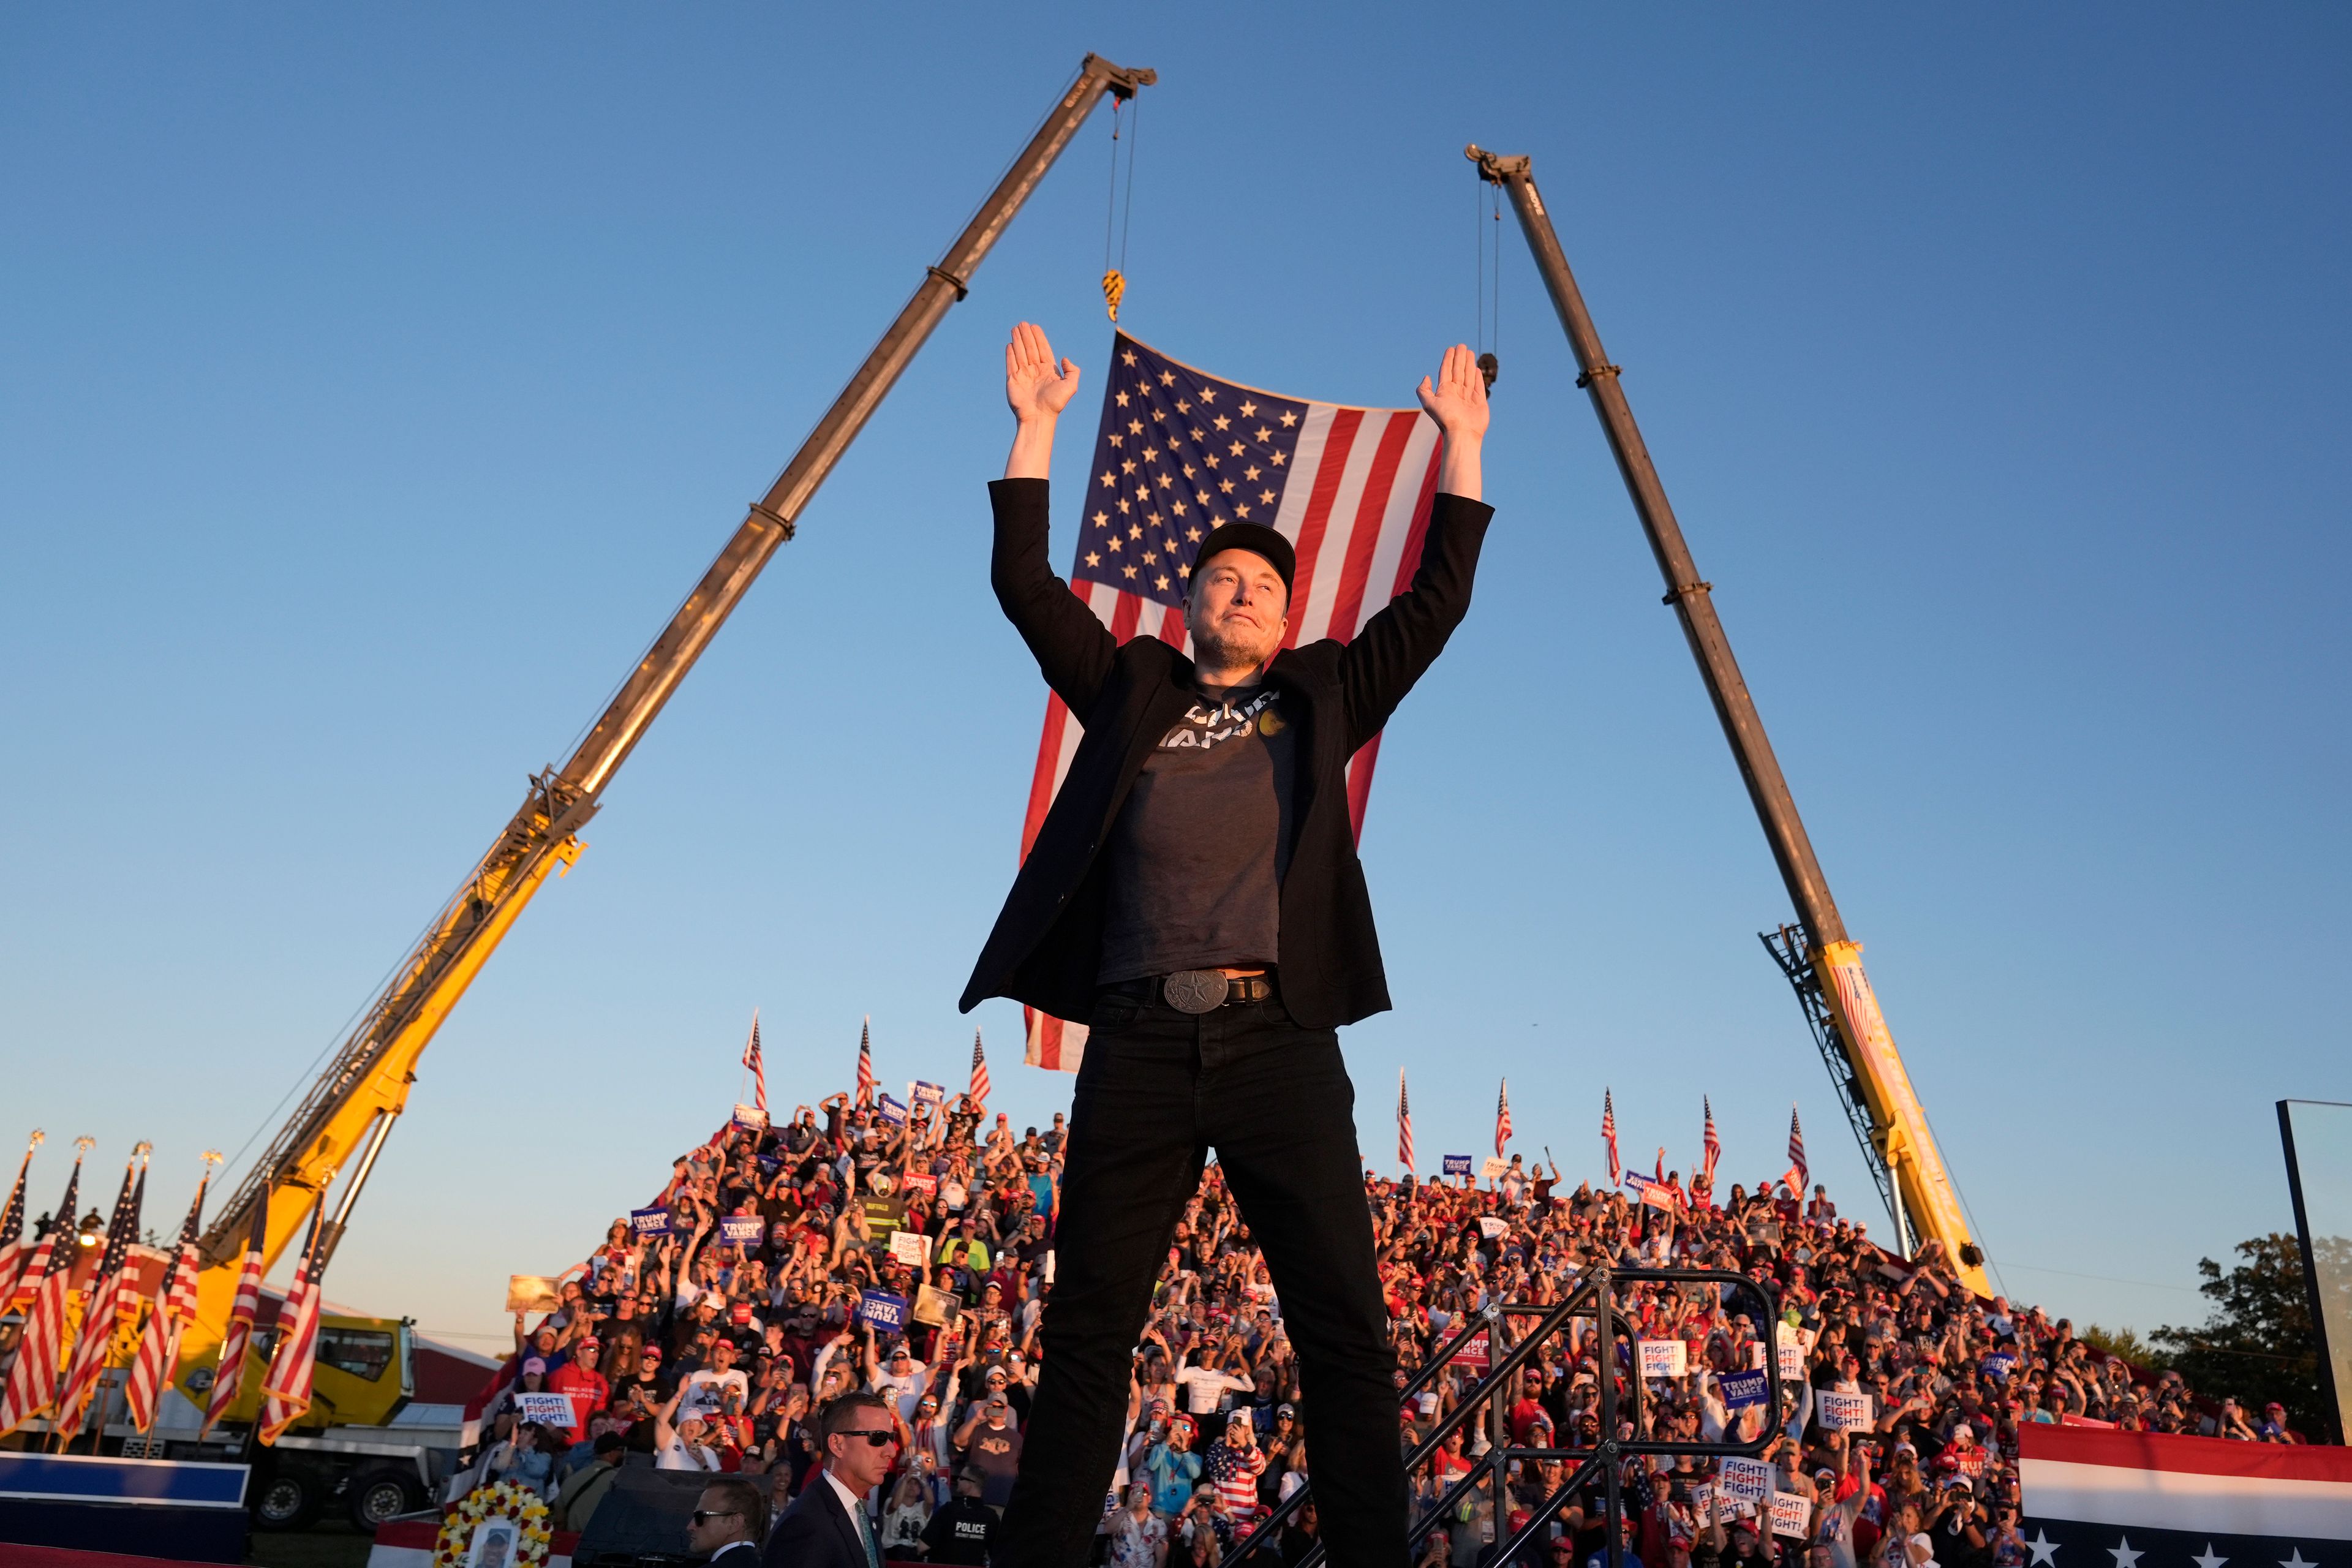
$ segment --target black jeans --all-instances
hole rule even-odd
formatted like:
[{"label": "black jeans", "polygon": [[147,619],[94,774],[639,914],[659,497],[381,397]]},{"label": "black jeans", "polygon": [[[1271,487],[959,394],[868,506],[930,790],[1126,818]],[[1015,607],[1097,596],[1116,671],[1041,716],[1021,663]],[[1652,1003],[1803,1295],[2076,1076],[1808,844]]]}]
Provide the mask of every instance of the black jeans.
[{"label": "black jeans", "polygon": [[1079,1568],[1085,1562],[1116,1468],[1135,1347],[1176,1225],[1212,1147],[1273,1277],[1287,1333],[1299,1356],[1315,1496],[1333,1568],[1404,1568],[1408,1502],[1385,1303],[1378,1283],[1349,1081],[1335,1031],[1300,1029],[1276,999],[1188,1016],[1155,1000],[1108,994],[1097,1003],[1076,1089],[1055,1247],[1055,1277],[1041,1327],[1044,1363],[1011,1502],[991,1559],[997,1568]]}]

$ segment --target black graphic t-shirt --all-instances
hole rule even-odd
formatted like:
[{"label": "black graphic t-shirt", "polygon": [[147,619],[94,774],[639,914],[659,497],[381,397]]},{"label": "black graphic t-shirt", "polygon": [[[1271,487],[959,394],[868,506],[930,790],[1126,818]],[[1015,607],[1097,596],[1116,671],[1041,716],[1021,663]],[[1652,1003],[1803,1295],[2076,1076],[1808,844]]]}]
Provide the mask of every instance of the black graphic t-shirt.
[{"label": "black graphic t-shirt", "polygon": [[1098,981],[1104,984],[1190,969],[1278,963],[1279,889],[1293,837],[1296,737],[1275,689],[1258,688],[1205,691],[1154,747],[1114,824],[1108,843],[1109,896]]}]

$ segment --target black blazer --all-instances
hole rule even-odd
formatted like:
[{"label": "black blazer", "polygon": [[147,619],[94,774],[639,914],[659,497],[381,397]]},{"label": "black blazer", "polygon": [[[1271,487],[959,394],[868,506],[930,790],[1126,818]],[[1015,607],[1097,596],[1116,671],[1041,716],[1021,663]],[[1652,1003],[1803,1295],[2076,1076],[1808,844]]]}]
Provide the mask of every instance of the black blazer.
[{"label": "black blazer", "polygon": [[[1046,681],[1085,729],[1061,789],[1013,885],[959,1004],[966,1013],[989,995],[1007,995],[1064,1019],[1087,1020],[1096,992],[1108,879],[1097,856],[1151,748],[1194,700],[1192,661],[1154,637],[1139,636],[1121,646],[1047,563],[1048,484],[1041,479],[1007,479],[989,486],[996,521],[991,579],[1000,603],[1036,658]],[[1279,900],[1280,993],[1292,1017],[1304,1028],[1335,1028],[1391,1006],[1368,892],[1350,832],[1344,769],[1358,749],[1375,737],[1466,615],[1476,563],[1492,508],[1442,493],[1435,497],[1419,564],[1411,584],[1346,645],[1328,639],[1278,654],[1266,673],[1300,726],[1294,842]]]},{"label": "black blazer", "polygon": [[762,1553],[765,1568],[869,1568],[861,1534],[832,1485],[822,1474],[812,1474],[800,1495],[776,1521]]}]

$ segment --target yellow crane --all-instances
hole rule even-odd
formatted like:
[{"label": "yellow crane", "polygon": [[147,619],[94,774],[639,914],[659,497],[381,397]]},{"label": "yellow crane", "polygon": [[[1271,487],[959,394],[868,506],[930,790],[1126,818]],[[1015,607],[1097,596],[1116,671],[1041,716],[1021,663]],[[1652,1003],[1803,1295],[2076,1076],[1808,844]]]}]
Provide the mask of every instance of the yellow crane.
[{"label": "yellow crane", "polygon": [[583,848],[578,834],[596,811],[602,792],[776,550],[794,534],[795,520],[952,303],[963,299],[974,269],[1106,93],[1122,101],[1158,79],[1151,69],[1124,68],[1092,54],[978,211],[923,281],[767,492],[757,501],[568,761],[532,777],[524,802],[442,910],[215,1217],[204,1238],[197,1317],[183,1344],[183,1369],[217,1359],[256,1205],[267,1204],[265,1264],[273,1264],[304,1226],[318,1194],[347,1172],[321,1249],[331,1255],[392,1128],[405,1108],[422,1052],[547,878],[571,866]]},{"label": "yellow crane", "polygon": [[1473,145],[1465,150],[1484,179],[1507,192],[1578,363],[1578,385],[1588,391],[1665,582],[1664,603],[1675,611],[1800,920],[1762,937],[1793,986],[1893,1220],[1898,1249],[1909,1254],[1916,1241],[1937,1240],[1965,1283],[1979,1293],[1990,1293],[1980,1250],[1861,963],[1861,945],[1849,937],[1712,602],[1710,584],[1701,579],[1620,384],[1620,367],[1609,362],[1532,175],[1531,158],[1497,156]]}]

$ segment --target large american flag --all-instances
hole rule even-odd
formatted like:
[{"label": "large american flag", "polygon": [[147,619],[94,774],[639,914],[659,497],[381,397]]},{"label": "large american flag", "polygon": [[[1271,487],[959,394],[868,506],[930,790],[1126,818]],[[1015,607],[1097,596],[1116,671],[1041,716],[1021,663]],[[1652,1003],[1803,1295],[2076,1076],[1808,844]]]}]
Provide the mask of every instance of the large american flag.
[{"label": "large american flag", "polygon": [[209,1174],[200,1183],[142,1334],[125,1390],[130,1421],[143,1435],[152,1427],[162,1391],[172,1384],[182,1333],[196,1311],[201,1216]]},{"label": "large american flag", "polygon": [[222,1342],[199,1439],[231,1411],[241,1393],[258,1308],[261,1282],[265,1268],[267,1219],[270,1192],[266,1184],[254,1203],[249,1231],[227,1327]]},{"label": "large american flag", "polygon": [[[1285,396],[1215,377],[1121,333],[1116,334],[1097,439],[1086,489],[1069,585],[1120,642],[1147,634],[1190,651],[1181,612],[1194,551],[1211,529],[1229,521],[1269,524],[1292,541],[1297,553],[1286,647],[1332,638],[1345,643],[1409,584],[1419,561],[1442,455],[1438,427],[1418,409],[1349,407]],[[1021,839],[1025,860],[1075,753],[1083,730],[1058,698],[1050,695]],[[1078,1070],[1085,1026],[1027,1011],[1026,1061],[1053,1070]],[[1359,839],[1380,743],[1377,735],[1350,762],[1347,779],[1350,822]]]},{"label": "large american flag", "polygon": [[53,1419],[56,1429],[70,1435],[78,1433],[106,1367],[124,1307],[135,1311],[138,1294],[129,1268],[129,1249],[137,1237],[143,1200],[145,1143],[126,1171],[124,1187],[114,1206],[100,1259],[85,1292],[82,1317],[73,1351],[58,1386]]},{"label": "large american flag", "polygon": [[310,1411],[313,1399],[317,1336],[321,1308],[323,1259],[320,1254],[326,1192],[323,1184],[317,1194],[309,1236],[289,1291],[280,1305],[272,1355],[263,1385],[263,1403],[254,1433],[261,1443],[270,1445]]},{"label": "large american flag", "polygon": [[1512,1123],[1507,1098],[1507,1079],[1501,1080],[1496,1118],[1494,1141],[1496,1156],[1499,1158],[1503,1156],[1512,1131]]},{"label": "large american flag", "polygon": [[49,1231],[39,1241],[19,1282],[30,1298],[19,1348],[5,1386],[0,1386],[0,1437],[12,1433],[49,1407],[56,1383],[76,1240],[75,1213],[81,1161],[79,1153],[62,1202]]},{"label": "large american flag", "polygon": [[1712,1117],[1711,1103],[1703,1094],[1704,1130],[1701,1175],[1711,1192],[1717,1167],[1721,1152],[1721,1146],[1717,1128]]},{"label": "large american flag", "polygon": [[992,1090],[991,1076],[986,1064],[981,1032],[976,1028],[967,1098],[975,1117],[982,1113]]},{"label": "large american flag", "polygon": [[1793,1195],[1801,1199],[1809,1174],[1803,1142],[1796,1107],[1792,1105],[1790,1131],[1787,1154],[1792,1164],[1783,1179],[1790,1184]]},{"label": "large american flag", "polygon": [[1621,1184],[1622,1176],[1616,1124],[1613,1113],[1613,1102],[1610,1089],[1604,1089],[1604,1107],[1601,1125],[1601,1132],[1604,1142],[1608,1163],[1610,1186],[1613,1189]]},{"label": "large american flag", "polygon": [[1398,1157],[1405,1175],[1412,1175],[1417,1168],[1412,1119],[1407,1093],[1404,1069],[1401,1067],[1399,1078],[1399,1095],[1397,1114],[1399,1141]]}]

